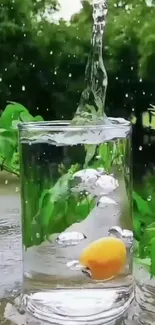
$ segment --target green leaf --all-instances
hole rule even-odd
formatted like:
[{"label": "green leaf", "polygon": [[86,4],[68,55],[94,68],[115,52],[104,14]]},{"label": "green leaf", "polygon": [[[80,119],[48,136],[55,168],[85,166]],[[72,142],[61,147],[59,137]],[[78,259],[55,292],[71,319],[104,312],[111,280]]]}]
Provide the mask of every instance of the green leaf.
[{"label": "green leaf", "polygon": [[85,145],[86,155],[85,159],[85,163],[84,167],[87,167],[88,164],[94,156],[96,151],[96,145]]},{"label": "green leaf", "polygon": [[[58,204],[62,204],[62,200],[63,201],[67,200],[67,198],[69,191],[69,185],[68,183],[70,179],[71,179],[74,172],[74,168],[76,171],[77,166],[72,166],[68,172],[68,173],[60,177],[60,178],[52,188],[48,190],[43,191],[43,192],[39,201],[39,210],[37,214],[38,222],[39,220],[40,224],[45,225],[47,226],[51,220],[57,218],[56,213],[58,212],[54,212],[57,208]],[[64,213],[64,210],[61,211]]]},{"label": "green leaf", "polygon": [[137,264],[143,267],[146,271],[150,273],[151,261],[151,259],[150,258],[146,258],[142,259],[137,257],[134,257],[134,264]]},{"label": "green leaf", "polygon": [[17,143],[17,134],[14,130],[10,130],[0,129],[0,157],[2,157],[3,158],[5,163],[10,163],[11,160],[13,156],[15,149],[16,151]]},{"label": "green leaf", "polygon": [[33,121],[34,118],[33,117],[30,113],[29,115],[29,112],[24,112],[26,111],[20,113],[20,118],[19,116],[20,120],[20,121],[25,122],[29,122]]},{"label": "green leaf", "polygon": [[139,194],[134,191],[133,190],[132,196],[135,203],[138,211],[139,211],[142,216],[146,215],[149,214],[147,215],[152,215],[153,212],[152,211],[150,207],[148,202],[143,199]]},{"label": "green leaf", "polygon": [[155,237],[151,239],[150,246],[150,251],[151,265],[151,275],[154,276],[155,274]]},{"label": "green leaf", "polygon": [[38,121],[44,121],[43,117],[39,115],[38,115],[33,118],[34,123],[35,121],[38,122],[36,121],[40,122]]},{"label": "green leaf", "polygon": [[134,214],[133,223],[134,234],[134,238],[139,241],[141,239],[142,233],[143,229],[142,231],[141,222],[139,216],[136,215],[138,214]]},{"label": "green leaf", "polygon": [[111,157],[110,148],[108,144],[109,143],[105,143],[99,146],[99,153],[98,151],[99,158],[100,156],[103,162],[103,166],[107,172],[108,172],[111,166],[111,161],[112,163]]},{"label": "green leaf", "polygon": [[83,199],[82,201],[79,201],[76,207],[76,212],[75,210],[77,222],[79,222],[83,220],[88,216],[89,212],[89,203],[87,199]]},{"label": "green leaf", "polygon": [[7,105],[1,116],[0,121],[0,127],[6,129],[12,128],[12,122],[15,120],[19,120],[20,122],[20,117],[21,113],[24,113],[28,115],[26,116],[29,116],[29,112],[28,111],[23,105],[16,103],[12,103],[8,105]]},{"label": "green leaf", "polygon": [[44,190],[39,201],[39,211],[36,217],[37,221],[40,225],[44,226],[48,226],[49,222],[50,218],[51,219],[54,208],[54,201],[52,196],[50,190]]}]

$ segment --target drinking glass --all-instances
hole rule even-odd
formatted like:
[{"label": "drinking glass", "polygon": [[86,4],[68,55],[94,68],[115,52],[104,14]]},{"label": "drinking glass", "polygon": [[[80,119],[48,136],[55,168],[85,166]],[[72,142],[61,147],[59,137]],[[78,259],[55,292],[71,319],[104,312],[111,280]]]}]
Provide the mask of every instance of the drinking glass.
[{"label": "drinking glass", "polygon": [[68,121],[25,123],[19,123],[19,141],[21,185],[22,227],[24,273],[22,295],[22,305],[25,310],[40,320],[47,321],[52,324],[86,324],[93,321],[95,325],[107,323],[124,313],[133,299],[133,284],[132,265],[133,245],[131,192],[132,191],[131,154],[131,124],[123,119],[115,119],[109,118],[108,123],[101,125],[73,125]]}]

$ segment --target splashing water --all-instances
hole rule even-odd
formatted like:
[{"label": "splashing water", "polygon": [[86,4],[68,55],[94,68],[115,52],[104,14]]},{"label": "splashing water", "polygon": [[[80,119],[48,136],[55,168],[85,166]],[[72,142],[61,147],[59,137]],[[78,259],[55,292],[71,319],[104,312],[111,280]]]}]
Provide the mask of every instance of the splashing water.
[{"label": "splashing water", "polygon": [[108,120],[104,114],[105,99],[106,95],[107,86],[108,82],[107,75],[104,65],[102,56],[103,44],[103,37],[106,21],[107,11],[107,7],[106,0],[94,0],[92,4],[93,6],[93,18],[94,22],[93,27],[91,45],[92,43],[91,51],[89,56],[85,74],[86,87],[82,93],[79,105],[76,112],[72,123],[76,124],[80,122],[84,124],[90,121],[95,123],[100,121],[104,121],[108,122]]}]

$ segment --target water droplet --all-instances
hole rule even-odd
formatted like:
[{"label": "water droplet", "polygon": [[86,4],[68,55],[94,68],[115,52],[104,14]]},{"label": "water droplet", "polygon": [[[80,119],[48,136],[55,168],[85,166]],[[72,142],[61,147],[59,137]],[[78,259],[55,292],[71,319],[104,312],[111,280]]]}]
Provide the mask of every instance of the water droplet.
[{"label": "water droplet", "polygon": [[0,78],[0,82],[2,82],[2,78]]},{"label": "water droplet", "polygon": [[113,204],[117,205],[116,201],[115,201],[111,198],[106,196],[102,196],[104,197],[101,197],[98,203],[98,207],[100,208],[104,208],[109,205],[112,204]]},{"label": "water droplet", "polygon": [[19,192],[19,188],[17,186],[15,190],[17,192]]},{"label": "water droplet", "polygon": [[86,240],[86,236],[83,234],[82,233],[73,231],[74,232],[64,232],[59,235],[56,239],[56,243],[60,245],[61,246],[65,247],[70,246],[78,245],[80,241],[84,240],[85,238]]},{"label": "water droplet", "polygon": [[8,184],[8,180],[5,180],[5,184],[7,185]]},{"label": "water droplet", "polygon": [[142,151],[143,147],[142,149],[142,146],[139,146],[139,151]]},{"label": "water droplet", "polygon": [[38,238],[40,238],[40,234],[38,233],[36,233],[36,238],[40,239]]},{"label": "water droplet", "polygon": [[125,96],[127,99],[129,95],[126,93]]},{"label": "water droplet", "polygon": [[150,194],[147,199],[147,201],[151,202],[150,201],[152,200],[152,196]]},{"label": "water droplet", "polygon": [[70,74],[69,72],[69,78],[73,77],[72,76],[71,72]]},{"label": "water droplet", "polygon": [[50,51],[50,55],[53,55],[53,51]]},{"label": "water droplet", "polygon": [[78,271],[79,270],[83,270],[84,268],[84,266],[80,264],[78,260],[75,260],[71,261],[66,263],[68,264],[66,264],[68,268],[70,268],[72,270]]},{"label": "water droplet", "polygon": [[22,89],[22,91],[25,91],[25,86],[23,84]]}]

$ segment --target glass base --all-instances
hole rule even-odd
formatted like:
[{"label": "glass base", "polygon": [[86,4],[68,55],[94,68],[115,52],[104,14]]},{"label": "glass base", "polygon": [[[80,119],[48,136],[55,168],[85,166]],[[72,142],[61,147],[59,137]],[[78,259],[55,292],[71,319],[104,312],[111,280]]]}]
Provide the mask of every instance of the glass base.
[{"label": "glass base", "polygon": [[69,325],[69,321],[72,325],[77,324],[85,325],[91,322],[95,325],[101,325],[106,324],[112,321],[120,316],[127,310],[133,299],[133,290],[124,288],[120,290],[114,288],[112,289],[61,289],[49,291],[35,293],[28,295],[26,294],[22,296],[22,305],[25,311],[26,311],[34,317],[42,321],[47,322],[50,324]]},{"label": "glass base", "polygon": [[135,299],[137,303],[138,306],[137,317],[140,324],[151,325],[155,324],[155,277],[151,277],[150,271],[149,268],[144,265],[134,263],[134,273],[136,282],[135,293]]},{"label": "glass base", "polygon": [[136,286],[135,294],[136,298],[136,301],[139,307],[138,314],[137,316],[140,324],[149,325],[155,324],[155,288],[153,288],[143,285],[142,287],[140,286]]}]

